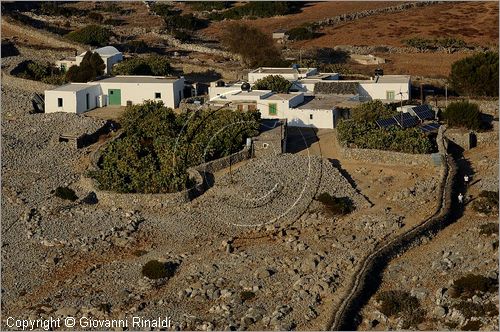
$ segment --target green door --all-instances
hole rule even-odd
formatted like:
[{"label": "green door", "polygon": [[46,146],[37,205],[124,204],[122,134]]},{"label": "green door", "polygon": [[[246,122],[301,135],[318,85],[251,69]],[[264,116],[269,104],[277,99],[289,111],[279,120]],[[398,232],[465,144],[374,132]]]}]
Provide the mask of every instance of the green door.
[{"label": "green door", "polygon": [[121,105],[121,90],[119,89],[108,89],[109,103],[109,105]]}]

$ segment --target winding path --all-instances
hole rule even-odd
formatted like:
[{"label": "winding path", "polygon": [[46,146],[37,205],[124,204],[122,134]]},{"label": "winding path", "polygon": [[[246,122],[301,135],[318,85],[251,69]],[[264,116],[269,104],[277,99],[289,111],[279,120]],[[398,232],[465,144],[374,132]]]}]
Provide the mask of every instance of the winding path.
[{"label": "winding path", "polygon": [[377,290],[381,281],[381,274],[392,258],[410,248],[413,244],[417,242],[424,236],[430,236],[443,228],[453,220],[451,217],[452,195],[454,188],[454,182],[456,171],[456,165],[452,156],[448,155],[445,150],[446,144],[444,137],[442,143],[443,148],[442,155],[446,161],[443,166],[443,170],[440,195],[440,204],[433,215],[408,231],[392,239],[380,243],[371,254],[364,259],[354,278],[351,282],[350,289],[338,308],[334,313],[330,319],[327,326],[328,330],[355,330],[357,325],[355,318],[363,306]]}]

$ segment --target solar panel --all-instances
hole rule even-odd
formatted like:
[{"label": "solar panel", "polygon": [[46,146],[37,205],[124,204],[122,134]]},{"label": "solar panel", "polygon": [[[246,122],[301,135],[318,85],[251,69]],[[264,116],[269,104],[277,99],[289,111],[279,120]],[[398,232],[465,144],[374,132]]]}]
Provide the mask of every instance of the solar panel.
[{"label": "solar panel", "polygon": [[403,128],[409,128],[415,126],[419,123],[419,121],[416,117],[412,116],[408,113],[402,113],[393,117],[396,122],[397,120],[398,125],[399,125]]},{"label": "solar panel", "polygon": [[420,105],[413,108],[411,109],[420,120],[427,120],[434,119],[435,117],[435,115],[429,105]]},{"label": "solar panel", "polygon": [[390,118],[388,119],[382,119],[376,120],[376,124],[381,128],[387,128],[394,125],[397,125],[397,122],[393,119],[395,118]]},{"label": "solar panel", "polygon": [[421,130],[427,133],[428,132],[433,132],[438,130],[440,126],[440,124],[436,123],[430,123],[420,126],[420,128]]}]

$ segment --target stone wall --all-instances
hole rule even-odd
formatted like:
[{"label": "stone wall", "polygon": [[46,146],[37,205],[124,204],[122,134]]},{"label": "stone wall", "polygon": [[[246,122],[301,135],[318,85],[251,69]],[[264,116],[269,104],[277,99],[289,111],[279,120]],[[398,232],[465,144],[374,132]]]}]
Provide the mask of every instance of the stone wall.
[{"label": "stone wall", "polygon": [[371,149],[348,148],[339,144],[339,149],[343,158],[377,164],[398,165],[408,166],[413,165],[428,167],[435,167],[436,165],[432,154],[413,154],[390,151]]}]

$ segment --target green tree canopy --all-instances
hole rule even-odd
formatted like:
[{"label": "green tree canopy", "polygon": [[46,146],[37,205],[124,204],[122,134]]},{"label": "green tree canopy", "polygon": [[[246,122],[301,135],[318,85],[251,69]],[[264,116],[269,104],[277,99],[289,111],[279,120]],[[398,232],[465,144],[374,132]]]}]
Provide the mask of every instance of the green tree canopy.
[{"label": "green tree canopy", "polygon": [[84,56],[79,66],[74,65],[70,67],[66,73],[66,80],[70,82],[80,82],[82,83],[91,81],[95,79],[95,78],[104,74],[105,65],[104,62],[98,53],[89,51],[87,51]]},{"label": "green tree canopy", "polygon": [[359,122],[373,122],[379,119],[393,116],[398,113],[390,109],[379,100],[374,100],[372,101],[366,102],[356,107],[351,110],[351,117],[354,121]]},{"label": "green tree canopy", "polygon": [[143,75],[164,76],[168,76],[174,73],[172,68],[169,62],[167,57],[156,55],[146,57],[137,57],[128,59],[117,64],[113,68],[113,74],[118,75]]},{"label": "green tree canopy", "polygon": [[449,104],[443,113],[443,117],[450,126],[455,127],[464,127],[469,129],[476,130],[480,129],[481,125],[481,114],[479,108],[477,104],[466,101],[461,101],[457,102],[453,102]]},{"label": "green tree canopy", "polygon": [[89,45],[96,46],[102,46],[108,43],[109,39],[112,35],[111,30],[99,25],[88,25],[83,28],[73,31],[66,35],[67,38],[76,42]]},{"label": "green tree canopy", "polygon": [[263,90],[271,90],[277,93],[288,93],[291,87],[292,87],[292,83],[280,75],[270,75],[256,81],[252,89]]},{"label": "green tree canopy", "polygon": [[498,96],[499,84],[499,59],[498,52],[486,52],[473,55],[452,63],[451,72],[449,79],[453,88],[460,94],[470,96]]}]

